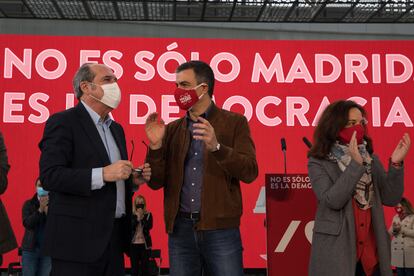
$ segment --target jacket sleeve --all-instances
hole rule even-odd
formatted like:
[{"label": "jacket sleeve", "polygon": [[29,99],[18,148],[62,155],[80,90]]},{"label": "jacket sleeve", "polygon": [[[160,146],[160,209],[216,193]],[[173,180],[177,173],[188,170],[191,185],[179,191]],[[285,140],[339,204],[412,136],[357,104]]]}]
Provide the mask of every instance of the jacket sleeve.
[{"label": "jacket sleeve", "polygon": [[312,188],[320,204],[324,204],[329,208],[336,210],[341,210],[352,197],[355,187],[365,170],[364,166],[360,165],[356,161],[352,160],[348,166],[335,181],[335,182],[330,178],[326,169],[322,163],[323,161],[310,157],[308,163],[308,171],[312,186]]},{"label": "jacket sleeve", "polygon": [[393,225],[396,219],[396,216],[394,216],[392,220],[391,224],[388,230],[389,235],[392,237],[394,236],[393,233]]},{"label": "jacket sleeve", "polygon": [[33,208],[33,207],[30,200],[29,200],[24,203],[24,205],[22,211],[22,217],[23,225],[26,229],[33,230],[46,218],[46,215],[39,212],[37,209]]},{"label": "jacket sleeve", "polygon": [[92,169],[71,168],[73,152],[72,149],[74,141],[72,136],[73,134],[68,124],[65,120],[62,115],[58,113],[49,118],[45,127],[43,137],[39,145],[41,152],[39,164],[40,170],[40,179],[45,190],[83,196],[90,196],[91,190]]},{"label": "jacket sleeve", "polygon": [[1,132],[0,133],[0,195],[4,193],[7,189],[8,183],[7,175],[10,167],[8,163],[8,158],[3,136]]},{"label": "jacket sleeve", "polygon": [[148,231],[152,229],[153,227],[153,218],[151,213],[149,212],[148,211],[146,218],[142,220],[143,224],[143,228]]},{"label": "jacket sleeve", "polygon": [[258,177],[258,168],[254,143],[251,137],[249,126],[246,118],[243,115],[237,124],[233,146],[233,148],[223,144],[220,144],[220,150],[216,151],[212,153],[221,168],[231,176],[246,183],[251,183]]},{"label": "jacket sleeve", "polygon": [[[413,230],[414,223],[414,219],[411,219],[411,228],[407,228],[409,227],[405,228],[405,226],[402,230],[402,233],[407,236],[413,238],[414,238],[414,228]],[[414,215],[412,215],[410,216],[414,216]]]},{"label": "jacket sleeve", "polygon": [[394,206],[398,204],[401,200],[403,194],[404,188],[404,168],[394,168],[389,162],[389,170],[387,174],[384,169],[381,163],[378,158],[374,156],[375,168],[375,177],[377,177],[377,185],[380,193],[382,204],[389,206]]},{"label": "jacket sleeve", "polygon": [[163,145],[164,146],[157,150],[149,150],[147,158],[147,162],[150,164],[151,170],[151,177],[149,181],[147,182],[148,186],[152,189],[157,190],[163,187],[165,182],[165,159],[164,154],[165,150],[165,146]]}]

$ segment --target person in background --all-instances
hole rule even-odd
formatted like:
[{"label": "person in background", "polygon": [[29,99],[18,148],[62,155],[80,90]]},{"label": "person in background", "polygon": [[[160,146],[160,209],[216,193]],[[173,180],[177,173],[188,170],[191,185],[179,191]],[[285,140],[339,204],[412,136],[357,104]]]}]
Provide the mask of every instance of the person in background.
[{"label": "person in background", "polygon": [[21,247],[22,247],[22,268],[23,276],[46,276],[50,274],[51,268],[51,258],[47,256],[43,256],[40,251],[43,239],[47,216],[49,199],[48,192],[43,189],[40,181],[38,178],[35,183],[37,192],[33,197],[25,202],[23,206],[22,213],[23,226],[25,227],[25,231]]},{"label": "person in background", "polygon": [[383,209],[383,205],[394,206],[400,202],[404,188],[404,160],[410,147],[410,139],[407,133],[402,136],[389,158],[388,172],[385,171],[379,159],[373,152],[373,143],[367,132],[366,112],[363,107],[352,101],[345,101],[341,100],[330,104],[323,113],[314,132],[314,144],[308,154],[308,170],[313,190],[318,200],[318,205],[314,224],[309,272],[309,276],[339,276],[372,275],[391,276],[390,251],[389,237],[385,225]]},{"label": "person in background", "polygon": [[130,255],[131,263],[131,272],[132,276],[145,276],[150,275],[148,271],[148,262],[152,245],[152,239],[151,241],[150,231],[153,226],[153,219],[152,215],[146,208],[146,200],[142,195],[138,195],[135,199],[133,205],[132,224],[132,233],[131,256]]},{"label": "person in background", "polygon": [[[16,248],[17,248],[17,242],[10,224],[6,210],[0,198],[0,265],[2,264],[3,260],[2,254],[6,253]],[[0,131],[0,195],[4,194],[7,188],[8,184],[8,180],[7,175],[10,168],[8,161],[7,152],[2,133]]]},{"label": "person in background", "polygon": [[414,276],[414,209],[411,203],[406,198],[402,198],[401,202],[395,207],[396,213],[397,213],[394,217],[389,232],[393,239],[391,245],[391,264],[397,268],[397,276]]}]

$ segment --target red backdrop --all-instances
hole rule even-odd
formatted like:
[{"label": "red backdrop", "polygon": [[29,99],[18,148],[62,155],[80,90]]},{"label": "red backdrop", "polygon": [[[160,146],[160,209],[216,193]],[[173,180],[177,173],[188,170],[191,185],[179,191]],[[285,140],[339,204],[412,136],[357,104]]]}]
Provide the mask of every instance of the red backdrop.
[{"label": "red backdrop", "polygon": [[[319,113],[327,103],[340,99],[353,97],[367,108],[370,134],[374,139],[374,148],[383,161],[388,158],[401,135],[408,131],[414,139],[413,125],[414,113],[413,78],[414,42],[408,41],[259,41],[255,40],[123,38],[115,37],[75,37],[1,35],[0,40],[0,86],[1,130],[5,137],[11,168],[9,175],[9,188],[2,198],[7,209],[18,240],[22,239],[23,231],[21,213],[22,204],[34,194],[34,182],[38,174],[39,151],[37,145],[41,137],[45,121],[50,114],[60,111],[74,104],[71,82],[76,69],[85,61],[102,62],[114,69],[123,93],[120,107],[112,113],[114,118],[124,126],[128,141],[134,139],[136,147],[133,162],[138,165],[144,159],[144,146],[140,147],[140,141],[145,139],[143,123],[149,111],[159,111],[167,122],[181,115],[171,96],[174,89],[174,70],[178,64],[191,59],[199,59],[210,63],[216,74],[215,100],[218,106],[245,114],[249,120],[253,138],[256,144],[260,175],[253,184],[243,186],[244,213],[241,226],[244,249],[244,263],[247,268],[265,267],[267,262],[260,256],[266,252],[264,214],[253,213],[260,192],[265,180],[265,173],[280,173],[284,170],[279,140],[285,136],[287,143],[288,173],[306,173],[306,148],[302,141],[303,135],[311,138],[314,124]],[[281,239],[292,220],[302,221],[284,252],[274,253],[284,259],[306,267],[309,243],[303,233],[309,216],[301,217],[300,209],[307,209],[309,202],[294,202],[280,211],[281,229],[275,233],[275,240]],[[164,266],[168,266],[167,249],[167,237],[164,231],[162,197],[162,191],[152,191],[145,187],[138,191],[147,197],[148,207],[154,214],[155,226],[152,232],[155,247],[163,250]],[[409,172],[413,169],[413,159],[410,155],[406,161],[407,173],[406,196],[414,200],[414,190],[411,185],[413,177]],[[6,255],[5,263],[16,260],[16,250]],[[298,250],[305,253],[299,259],[294,255]],[[391,219],[391,210],[386,210],[387,220]]]}]

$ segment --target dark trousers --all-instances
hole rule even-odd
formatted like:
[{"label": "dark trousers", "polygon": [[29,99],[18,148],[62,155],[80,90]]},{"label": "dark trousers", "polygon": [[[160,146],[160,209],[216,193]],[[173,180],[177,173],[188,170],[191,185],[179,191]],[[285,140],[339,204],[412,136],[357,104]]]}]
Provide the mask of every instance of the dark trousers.
[{"label": "dark trousers", "polygon": [[382,275],[380,273],[379,265],[377,264],[376,268],[373,274],[371,275],[367,275],[364,270],[361,262],[358,262],[356,268],[355,276],[378,276]]},{"label": "dark trousers", "polygon": [[51,276],[121,276],[125,275],[122,237],[127,233],[123,226],[121,219],[115,219],[114,225],[110,241],[102,256],[97,261],[90,263],[82,263],[65,261],[52,258],[52,267]]},{"label": "dark trousers", "polygon": [[148,265],[149,255],[150,251],[145,248],[145,244],[132,244],[131,247],[131,254],[130,258],[131,262],[131,275],[134,276],[146,276],[150,275],[148,271]]},{"label": "dark trousers", "polygon": [[414,276],[414,268],[402,268],[398,267],[396,268],[397,272],[397,276]]}]

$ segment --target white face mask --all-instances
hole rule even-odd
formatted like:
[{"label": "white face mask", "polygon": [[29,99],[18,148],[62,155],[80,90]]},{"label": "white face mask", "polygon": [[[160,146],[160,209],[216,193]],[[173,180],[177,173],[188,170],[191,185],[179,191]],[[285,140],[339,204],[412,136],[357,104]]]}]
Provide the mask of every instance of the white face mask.
[{"label": "white face mask", "polygon": [[117,108],[121,100],[121,91],[117,83],[115,81],[114,83],[101,85],[101,87],[104,93],[104,94],[101,100],[91,95],[90,96],[108,106],[114,109]]}]

